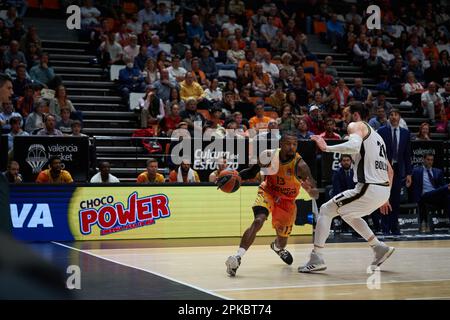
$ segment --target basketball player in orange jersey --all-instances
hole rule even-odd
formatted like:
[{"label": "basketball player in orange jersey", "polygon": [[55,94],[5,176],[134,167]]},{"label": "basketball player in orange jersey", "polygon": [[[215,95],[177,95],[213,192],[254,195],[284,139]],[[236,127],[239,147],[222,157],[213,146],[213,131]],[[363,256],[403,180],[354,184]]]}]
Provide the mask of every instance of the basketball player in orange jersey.
[{"label": "basketball player in orange jersey", "polygon": [[[290,265],[293,261],[292,255],[285,249],[287,242],[289,236],[296,218],[296,205],[295,200],[302,186],[313,198],[317,198],[319,194],[309,168],[306,163],[297,152],[297,139],[296,135],[289,133],[285,133],[280,140],[280,148],[278,149],[265,151],[270,163],[264,166],[260,164],[254,165],[246,169],[242,170],[239,174],[243,180],[252,179],[259,173],[262,167],[277,167],[274,162],[278,165],[278,172],[271,172],[265,176],[264,181],[260,184],[257,196],[252,208],[254,213],[254,221],[244,233],[241,240],[240,246],[236,254],[231,256],[226,260],[227,272],[230,276],[235,276],[237,270],[240,265],[242,257],[255,240],[256,235],[261,228],[268,217],[270,212],[272,213],[272,225],[276,232],[277,236],[275,240],[270,246],[280,257],[286,264]],[[217,182],[220,188],[221,181]]]}]

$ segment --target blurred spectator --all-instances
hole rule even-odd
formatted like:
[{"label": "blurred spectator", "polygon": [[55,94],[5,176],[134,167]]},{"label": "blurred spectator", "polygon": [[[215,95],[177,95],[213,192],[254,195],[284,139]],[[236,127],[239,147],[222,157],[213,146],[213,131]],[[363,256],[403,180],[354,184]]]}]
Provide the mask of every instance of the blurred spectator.
[{"label": "blurred spectator", "polygon": [[240,61],[245,59],[245,53],[243,50],[239,49],[238,43],[236,40],[232,40],[230,49],[227,52],[227,63],[230,64],[234,64],[237,66],[239,62]]},{"label": "blurred spectator", "polygon": [[41,136],[63,136],[62,132],[60,130],[56,129],[56,121],[55,116],[49,114],[45,116],[44,123],[44,128],[37,132],[36,135]]},{"label": "blurred spectator", "polygon": [[31,85],[31,81],[28,74],[27,74],[25,65],[21,65],[19,64],[16,68],[16,77],[13,82],[13,86],[14,96],[18,99],[19,97],[23,97],[25,94],[25,88]]},{"label": "blurred spectator", "polygon": [[192,52],[191,50],[186,50],[185,53],[185,55],[181,62],[181,67],[182,67],[188,72],[192,71],[192,69],[191,62],[193,57]]},{"label": "blurred spectator", "polygon": [[57,117],[58,121],[61,115],[61,111],[64,107],[70,110],[70,113],[76,113],[77,111],[74,107],[72,103],[68,98],[66,90],[64,86],[62,85],[61,85],[56,88],[55,92],[55,96],[54,98],[50,100],[49,108],[49,112]]},{"label": "blurred spectator", "polygon": [[426,83],[435,82],[440,86],[444,85],[443,79],[445,74],[444,73],[442,68],[439,64],[439,63],[438,59],[434,58],[430,61],[430,67],[425,70],[424,75],[424,79]]},{"label": "blurred spectator", "polygon": [[182,119],[180,115],[180,108],[178,104],[172,104],[170,108],[170,113],[165,115],[161,122],[161,134],[170,137],[173,131],[173,130],[177,129],[178,126]]},{"label": "blurred spectator", "polygon": [[102,161],[99,165],[99,172],[96,174],[91,178],[90,183],[120,183],[120,180],[109,172],[111,168],[110,163],[106,161]]},{"label": "blurred spectator", "polygon": [[176,55],[172,57],[172,65],[169,67],[167,69],[169,73],[170,77],[176,79],[177,82],[180,82],[184,80],[187,70],[182,67],[181,66],[180,56]]},{"label": "blurred spectator", "polygon": [[246,87],[247,88],[251,87],[251,85],[253,81],[253,71],[252,73],[251,67],[249,63],[245,63],[242,69],[238,69],[237,74],[237,87],[240,91],[241,90]]},{"label": "blurred spectator", "polygon": [[383,62],[381,58],[377,55],[377,48],[375,47],[371,47],[368,59],[364,62],[364,71],[369,77],[374,78],[377,80],[379,79],[379,76],[383,70]]},{"label": "blurred spectator", "polygon": [[222,91],[218,86],[218,81],[217,79],[213,79],[210,83],[210,87],[205,90],[205,98],[210,102],[213,104],[220,102],[222,99]]},{"label": "blurred spectator", "polygon": [[154,29],[154,27],[156,23],[156,15],[154,11],[153,10],[153,5],[152,1],[148,0],[144,0],[144,8],[139,11],[138,14],[138,22],[141,26],[144,23],[148,23],[150,29]]},{"label": "blurred spectator", "polygon": [[202,87],[206,86],[208,81],[204,72],[200,69],[200,65],[199,60],[198,58],[194,57],[191,62],[192,71],[191,71],[195,76],[196,80]]},{"label": "blurred spectator", "polygon": [[204,91],[202,87],[198,82],[194,81],[195,77],[195,75],[191,72],[187,72],[185,76],[185,80],[180,83],[180,93],[181,99],[185,101],[191,98],[193,98],[198,102],[202,101],[204,99],[205,95]]},{"label": "blurred spectator", "polygon": [[160,120],[164,118],[165,112],[164,104],[161,98],[157,95],[154,87],[148,86],[146,90],[146,94],[139,101],[139,106],[141,109],[141,128],[147,128],[152,125],[159,124]]},{"label": "blurred spectator", "polygon": [[12,184],[18,183],[22,183],[23,181],[22,175],[20,173],[20,167],[18,162],[16,161],[10,161],[7,167],[7,171],[3,172],[2,174],[6,179],[9,183],[14,183]]},{"label": "blurred spectator", "polygon": [[333,77],[333,78],[337,78],[338,77],[338,73],[336,67],[333,66],[333,58],[330,56],[326,56],[325,61],[326,68],[325,70],[325,74],[327,74]]},{"label": "blurred spectator", "polygon": [[33,134],[40,130],[44,128],[44,111],[47,106],[47,102],[43,99],[41,99],[36,105],[34,111],[28,115],[25,125],[25,131],[29,133],[29,134]]},{"label": "blurred spectator", "polygon": [[155,23],[160,26],[168,24],[168,23],[174,19],[173,15],[169,11],[165,2],[159,2],[158,5],[158,12],[155,17]]},{"label": "blurred spectator", "polygon": [[342,46],[342,40],[345,32],[344,27],[344,26],[341,22],[337,20],[337,16],[336,14],[332,14],[331,19],[327,22],[326,26],[327,28],[327,39],[330,43],[334,51],[335,50],[336,50]]},{"label": "blurred spectator", "polygon": [[26,132],[22,130],[21,125],[22,119],[18,117],[14,117],[10,118],[9,123],[11,128],[9,133],[8,134],[8,149],[9,153],[13,148],[13,144],[14,138],[16,136],[26,136],[30,135]]},{"label": "blurred spectator", "polygon": [[[127,58],[134,62],[136,57],[139,55],[140,51],[140,47],[137,43],[137,36],[133,34],[129,36],[129,43],[128,45],[124,47],[123,52],[124,50],[124,56],[125,60]],[[141,68],[138,69],[142,70]]]},{"label": "blurred spectator", "polygon": [[147,54],[147,47],[146,45],[142,45],[140,46],[139,47],[139,53],[135,56],[134,61],[134,66],[138,68],[141,71],[143,71],[145,67],[146,63],[148,59]]},{"label": "blurred spectator", "polygon": [[420,82],[423,82],[424,80],[424,73],[422,67],[422,66],[419,60],[415,58],[412,58],[409,62],[409,64],[407,70],[408,72],[412,72],[414,75],[416,80]]},{"label": "blurred spectator", "polygon": [[200,22],[199,17],[198,15],[193,15],[191,19],[191,23],[187,26],[187,37],[189,42],[192,43],[194,38],[198,38],[202,44],[205,40],[205,36],[204,32],[203,27]]},{"label": "blurred spectator", "polygon": [[264,72],[263,71],[263,67],[262,65],[258,63],[255,67],[255,71],[253,75],[253,79],[252,88],[255,96],[261,97],[268,96],[273,88],[273,82],[269,74]]},{"label": "blurred spectator", "polygon": [[31,85],[27,85],[24,89],[24,94],[17,101],[17,105],[16,109],[22,116],[25,119],[33,112],[35,108],[34,99],[34,90],[32,86]]},{"label": "blurred spectator", "polygon": [[14,117],[18,117],[21,121],[20,126],[24,125],[23,124],[22,116],[18,113],[14,111],[14,108],[12,102],[2,103],[3,110],[0,114],[0,126],[3,132],[3,133],[7,133],[11,130],[10,119]]},{"label": "blurred spectator", "polygon": [[42,170],[39,174],[36,180],[36,183],[53,183],[57,184],[68,183],[74,183],[71,174],[67,171],[62,169],[61,159],[57,156],[52,156],[48,161],[49,169]]},{"label": "blurred spectator", "polygon": [[72,132],[70,136],[79,137],[86,137],[88,136],[82,133],[81,132],[82,128],[82,124],[81,121],[77,120],[74,120],[71,125]]},{"label": "blurred spectator", "polygon": [[373,114],[376,112],[379,107],[381,107],[388,113],[392,108],[392,104],[386,100],[386,93],[382,91],[379,91],[376,98],[373,103],[372,105],[371,112]]},{"label": "blurred spectator", "polygon": [[278,29],[275,24],[277,23],[274,18],[275,17],[269,16],[266,23],[261,25],[260,31],[262,38],[263,39],[264,39],[267,44],[271,42],[271,38],[272,40],[276,35],[276,33]]},{"label": "blurred spectator", "polygon": [[167,32],[169,36],[169,40],[170,42],[179,43],[186,43],[187,41],[187,25],[185,21],[184,22],[184,17],[182,12],[177,12],[174,19],[168,23],[167,28]]},{"label": "blurred spectator", "polygon": [[307,120],[301,119],[298,121],[297,132],[297,138],[300,140],[309,140],[314,133],[308,130],[308,125],[306,121]]},{"label": "blurred spectator", "polygon": [[205,42],[209,43],[213,43],[218,36],[219,36],[220,30],[219,26],[218,26],[216,17],[214,14],[210,14],[208,18],[208,20],[204,27],[205,41]]},{"label": "blurred spectator", "polygon": [[385,109],[383,106],[379,106],[375,108],[376,112],[374,116],[370,119],[368,123],[373,129],[378,130],[379,128],[388,124],[387,120],[386,111],[390,111]]},{"label": "blurred spectator", "polygon": [[419,213],[420,232],[429,232],[430,230],[428,223],[428,210],[427,205],[431,205],[433,207],[443,208],[448,214],[450,211],[450,184],[446,184],[444,178],[444,174],[441,169],[433,168],[434,160],[434,155],[430,153],[431,154],[425,154],[423,158],[423,165],[415,167],[412,173],[413,201],[418,203]]},{"label": "blurred spectator", "polygon": [[321,137],[327,140],[341,140],[341,138],[336,132],[335,134],[336,125],[335,120],[331,118],[329,118],[325,120],[325,131],[320,134]]},{"label": "blurred spectator", "polygon": [[258,101],[255,107],[255,116],[250,119],[249,120],[249,124],[251,129],[259,130],[262,129],[267,129],[268,124],[271,118],[267,116],[264,115],[264,102],[262,101]]},{"label": "blurred spectator", "polygon": [[205,74],[207,79],[211,80],[218,77],[218,69],[214,58],[210,56],[210,52],[208,48],[207,47],[203,47],[201,53],[201,57],[199,60],[199,64],[200,68]]},{"label": "blurred spectator", "polygon": [[[280,109],[280,116],[277,120],[278,124],[278,128],[280,131],[281,135],[285,132],[295,132],[295,131],[297,127],[297,121],[295,116],[293,115],[292,110],[290,105],[286,103],[284,103],[282,107]],[[269,128],[270,130],[270,125]]]},{"label": "blurred spectator", "polygon": [[419,46],[419,39],[417,35],[413,35],[410,39],[410,47],[409,45],[406,49],[406,51],[411,51],[413,55],[418,61],[422,62],[425,60],[425,56],[421,46]]},{"label": "blurred spectator", "polygon": [[123,62],[123,49],[121,45],[116,41],[115,35],[113,32],[109,32],[106,36],[103,36],[103,41],[100,46],[100,51],[104,50],[109,53],[109,57],[110,59],[109,64],[122,64]]},{"label": "blurred spectator", "polygon": [[185,159],[186,160],[182,160],[182,162],[176,171],[172,170],[169,175],[169,182],[190,183],[196,183],[200,182],[200,179],[197,172],[191,168],[191,164],[189,160]]},{"label": "blurred spectator", "polygon": [[423,109],[423,114],[429,117],[430,122],[434,124],[436,119],[435,114],[437,110],[438,114],[441,108],[443,108],[443,101],[436,89],[436,83],[430,82],[426,91],[421,94],[421,105]]},{"label": "blurred spectator", "polygon": [[148,58],[152,58],[152,59],[156,60],[158,55],[161,51],[163,51],[162,47],[160,45],[160,39],[158,35],[153,35],[151,38],[151,43],[148,47],[147,50],[147,54]]},{"label": "blurred spectator", "polygon": [[42,53],[40,59],[40,64],[35,66],[31,68],[30,72],[30,76],[33,81],[38,84],[44,87],[54,88],[59,84],[55,75],[53,67],[49,67],[49,58],[47,53]]},{"label": "blurred spectator", "polygon": [[334,96],[338,103],[339,107],[343,108],[343,107],[347,106],[349,97],[350,95],[350,91],[346,85],[344,79],[340,78],[337,83],[337,86],[334,93]]},{"label": "blurred spectator", "polygon": [[186,105],[185,110],[180,113],[180,117],[183,119],[189,119],[193,123],[197,122],[201,122],[202,127],[204,125],[206,121],[203,115],[197,111],[197,100],[194,98],[188,98],[185,103]]},{"label": "blurred spectator", "polygon": [[160,73],[158,70],[155,60],[151,58],[148,58],[145,65],[142,75],[144,77],[146,85],[150,85],[157,81],[160,77]]},{"label": "blurred spectator", "polygon": [[95,27],[99,26],[99,21],[97,18],[101,16],[101,12],[95,7],[93,5],[93,1],[91,0],[84,0],[84,4],[81,8],[81,25],[83,29],[86,29]]},{"label": "blurred spectator", "polygon": [[404,86],[404,90],[406,95],[407,100],[411,102],[416,109],[418,109],[419,105],[421,105],[421,96],[424,91],[423,86],[416,79],[414,73],[410,72],[408,72],[406,76],[407,81]]},{"label": "blurred spectator", "polygon": [[4,19],[4,23],[5,27],[9,29],[13,28],[14,24],[14,22],[18,17],[17,11],[15,6],[10,6],[7,11],[6,14],[6,19]]},{"label": "blurred spectator", "polygon": [[354,56],[353,60],[354,64],[359,66],[362,65],[365,60],[369,58],[370,54],[369,52],[370,48],[370,44],[368,43],[366,39],[366,35],[363,33],[361,33],[353,47],[353,52]]},{"label": "blurred spectator", "polygon": [[158,172],[158,162],[155,158],[151,158],[147,160],[146,165],[146,171],[142,172],[137,178],[137,183],[139,184],[160,183],[164,183],[165,179],[163,175],[159,173]]},{"label": "blurred spectator", "polygon": [[272,79],[275,79],[279,77],[279,70],[277,66],[273,63],[271,61],[271,55],[269,52],[265,52],[263,55],[263,60],[262,58],[261,64],[265,73],[267,73],[271,75]]},{"label": "blurred spectator", "polygon": [[326,63],[325,65],[324,63],[320,65],[318,74],[314,77],[315,84],[315,88],[319,89],[320,88],[325,88],[333,81],[333,77],[327,74],[326,73]]},{"label": "blurred spectator", "polygon": [[429,141],[433,140],[430,137],[430,127],[429,123],[425,122],[424,122],[420,124],[419,130],[415,138],[415,140],[420,141]]},{"label": "blurred spectator", "polygon": [[436,118],[436,124],[435,122],[436,128],[436,132],[439,133],[450,133],[450,126],[449,117],[445,109],[443,108],[441,108],[437,117]]},{"label": "blurred spectator", "polygon": [[370,90],[363,86],[363,80],[360,78],[355,78],[354,84],[354,88],[350,90],[350,95],[354,100],[362,102],[371,105],[372,101],[372,94]]},{"label": "blurred spectator", "polygon": [[14,40],[9,44],[9,49],[5,51],[3,55],[3,59],[5,64],[10,65],[13,59],[17,59],[19,63],[21,63],[25,65],[26,66],[27,65],[27,61],[25,56],[23,52],[19,50],[19,45],[18,41]]},{"label": "blurred spectator", "polygon": [[119,85],[119,89],[123,98],[128,102],[130,93],[135,92],[141,93],[145,91],[146,84],[144,78],[141,74],[140,70],[134,66],[132,61],[126,58],[126,67],[120,70],[118,83]]},{"label": "blurred spectator", "polygon": [[315,135],[317,135],[321,134],[324,130],[324,124],[321,116],[320,113],[319,107],[315,105],[312,105],[309,109],[309,114],[304,117],[305,120],[307,124],[308,130],[312,131]]},{"label": "blurred spectator", "polygon": [[157,96],[164,101],[166,101],[170,99],[172,89],[178,89],[178,84],[174,79],[170,79],[170,75],[168,69],[162,69],[160,75],[160,79],[155,81],[152,86],[155,88]]},{"label": "blurred spectator", "polygon": [[70,119],[70,109],[66,108],[63,108],[59,111],[61,111],[60,115],[61,117],[59,121],[57,121],[56,125],[56,129],[60,130],[63,134],[64,135],[70,135],[72,132],[72,126],[73,120]]},{"label": "blurred spectator", "polygon": [[225,8],[223,5],[220,5],[217,10],[216,16],[216,20],[218,25],[221,26],[229,21],[229,16],[225,14],[226,9]]},{"label": "blurred spectator", "polygon": [[286,93],[283,92],[283,87],[281,83],[277,83],[275,87],[275,91],[270,95],[267,101],[272,107],[276,109],[280,116],[281,114],[281,108],[286,102]]}]

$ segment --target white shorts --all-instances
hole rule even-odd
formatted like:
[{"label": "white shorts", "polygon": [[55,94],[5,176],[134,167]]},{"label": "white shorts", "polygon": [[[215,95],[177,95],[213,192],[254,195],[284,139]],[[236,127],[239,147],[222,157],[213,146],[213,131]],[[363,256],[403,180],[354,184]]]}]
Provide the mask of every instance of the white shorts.
[{"label": "white shorts", "polygon": [[337,211],[340,216],[362,217],[368,215],[379,208],[388,201],[390,194],[390,187],[376,184],[368,184],[358,183],[354,189],[344,191],[332,198],[332,200],[338,207]]}]

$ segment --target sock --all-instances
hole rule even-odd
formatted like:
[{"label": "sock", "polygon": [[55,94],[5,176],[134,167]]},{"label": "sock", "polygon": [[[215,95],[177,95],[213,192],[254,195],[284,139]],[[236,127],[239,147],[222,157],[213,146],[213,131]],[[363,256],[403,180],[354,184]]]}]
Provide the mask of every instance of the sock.
[{"label": "sock", "polygon": [[313,251],[315,253],[320,256],[322,254],[322,250],[325,248],[321,247],[314,246]]},{"label": "sock", "polygon": [[381,245],[381,242],[376,238],[378,237],[374,237],[372,240],[368,241],[369,245],[372,247],[379,245]]},{"label": "sock", "polygon": [[239,248],[236,255],[240,257],[243,257],[244,253],[245,255],[246,249],[243,248]]},{"label": "sock", "polygon": [[282,249],[277,246],[277,242],[275,241],[274,241],[274,247],[275,251],[279,251]]}]

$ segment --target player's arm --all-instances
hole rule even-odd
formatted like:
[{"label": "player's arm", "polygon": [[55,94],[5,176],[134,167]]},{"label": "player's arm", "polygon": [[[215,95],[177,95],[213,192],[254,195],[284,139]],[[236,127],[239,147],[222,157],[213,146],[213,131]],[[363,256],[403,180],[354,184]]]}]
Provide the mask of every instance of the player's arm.
[{"label": "player's arm", "polygon": [[388,167],[388,174],[389,182],[389,186],[392,187],[393,181],[394,172],[392,167],[389,161],[387,161]]},{"label": "player's arm", "polygon": [[297,167],[297,173],[298,177],[302,180],[302,187],[312,198],[317,199],[318,199],[319,195],[319,191],[316,187],[316,182],[314,178],[313,178],[309,167],[303,159],[298,162]]},{"label": "player's arm", "polygon": [[331,152],[345,154],[355,154],[359,152],[363,141],[361,132],[357,125],[352,122],[348,127],[349,138],[346,142],[336,145],[328,146],[325,141],[322,137],[316,135],[311,137],[311,140],[315,141],[318,147],[324,152]]},{"label": "player's arm", "polygon": [[[393,210],[392,209],[392,208],[388,199],[387,202],[380,207],[380,213],[384,215],[390,214],[388,213]],[[394,172],[392,167],[388,160],[387,162],[388,166],[388,171],[389,185],[390,189],[392,187]]]},{"label": "player's arm", "polygon": [[240,177],[244,180],[254,179],[260,171],[262,167],[263,168],[270,166],[271,160],[274,154],[274,150],[266,150],[261,153],[261,154],[258,160],[258,163],[250,166],[248,168],[244,169],[239,172]]}]

